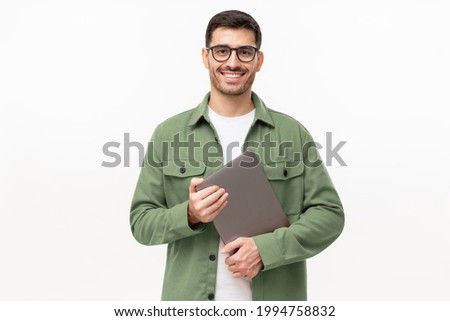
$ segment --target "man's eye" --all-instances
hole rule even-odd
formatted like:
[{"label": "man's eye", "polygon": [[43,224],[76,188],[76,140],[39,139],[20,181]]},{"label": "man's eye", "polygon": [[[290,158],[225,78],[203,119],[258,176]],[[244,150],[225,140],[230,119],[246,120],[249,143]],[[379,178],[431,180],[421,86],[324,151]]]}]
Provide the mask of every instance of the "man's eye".
[{"label": "man's eye", "polygon": [[239,51],[239,55],[243,57],[249,57],[253,56],[254,52],[254,50],[250,48],[241,48]]},{"label": "man's eye", "polygon": [[216,54],[223,55],[227,55],[229,51],[227,48],[216,48],[215,51]]}]

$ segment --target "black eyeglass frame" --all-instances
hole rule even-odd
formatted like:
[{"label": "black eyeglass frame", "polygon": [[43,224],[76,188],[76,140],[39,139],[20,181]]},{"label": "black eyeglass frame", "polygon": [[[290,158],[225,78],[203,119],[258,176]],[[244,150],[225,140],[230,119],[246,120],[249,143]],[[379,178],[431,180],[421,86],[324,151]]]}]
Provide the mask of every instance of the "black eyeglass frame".
[{"label": "black eyeglass frame", "polygon": [[[236,51],[236,55],[238,59],[242,62],[246,63],[251,62],[255,59],[256,56],[259,51],[259,49],[253,46],[243,46],[235,48],[232,48],[226,45],[214,45],[216,46],[212,46],[205,49],[210,50],[214,59],[218,62],[224,62],[228,60],[231,57],[232,51]],[[228,57],[225,59],[217,59],[214,54],[214,50],[213,49],[218,47],[222,47],[230,49],[230,51]],[[238,53],[238,50],[243,49],[251,49],[249,48],[254,49],[254,54],[251,60],[246,61],[241,59]]]}]

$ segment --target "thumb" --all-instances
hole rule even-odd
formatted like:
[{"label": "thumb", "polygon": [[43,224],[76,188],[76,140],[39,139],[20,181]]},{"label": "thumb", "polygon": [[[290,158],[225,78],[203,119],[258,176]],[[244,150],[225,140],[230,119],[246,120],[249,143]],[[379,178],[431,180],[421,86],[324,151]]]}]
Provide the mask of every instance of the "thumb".
[{"label": "thumb", "polygon": [[242,246],[242,242],[240,238],[239,238],[235,240],[226,244],[221,250],[220,252],[223,254],[226,253],[231,252],[236,249],[238,249]]},{"label": "thumb", "polygon": [[202,183],[203,183],[204,179],[202,178],[192,178],[190,184],[189,189],[189,193],[193,193],[197,192],[196,187]]}]

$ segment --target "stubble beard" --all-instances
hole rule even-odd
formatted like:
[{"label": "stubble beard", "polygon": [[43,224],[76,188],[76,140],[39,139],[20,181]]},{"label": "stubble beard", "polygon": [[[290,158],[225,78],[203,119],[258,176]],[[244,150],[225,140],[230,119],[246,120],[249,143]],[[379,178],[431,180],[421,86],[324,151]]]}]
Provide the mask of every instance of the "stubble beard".
[{"label": "stubble beard", "polygon": [[[255,79],[255,72],[253,72],[247,80],[242,86],[237,88],[229,86],[232,88],[226,88],[227,86],[220,83],[220,82],[216,77],[213,70],[210,69],[210,80],[213,87],[219,92],[224,95],[231,96],[238,96],[243,94],[250,90],[253,83]],[[248,74],[249,72],[247,69],[246,73]],[[228,70],[231,71],[233,70]]]}]

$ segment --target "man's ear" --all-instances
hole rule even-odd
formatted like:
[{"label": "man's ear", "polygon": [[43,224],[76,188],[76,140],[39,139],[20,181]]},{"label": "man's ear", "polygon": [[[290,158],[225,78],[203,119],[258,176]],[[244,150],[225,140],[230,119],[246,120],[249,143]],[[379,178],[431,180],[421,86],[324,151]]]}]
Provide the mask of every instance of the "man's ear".
[{"label": "man's ear", "polygon": [[206,69],[209,69],[208,50],[204,48],[202,48],[202,57],[203,63]]},{"label": "man's ear", "polygon": [[264,55],[262,51],[260,51],[259,53],[258,51],[257,58],[257,62],[256,71],[259,72],[261,68],[264,61]]}]

